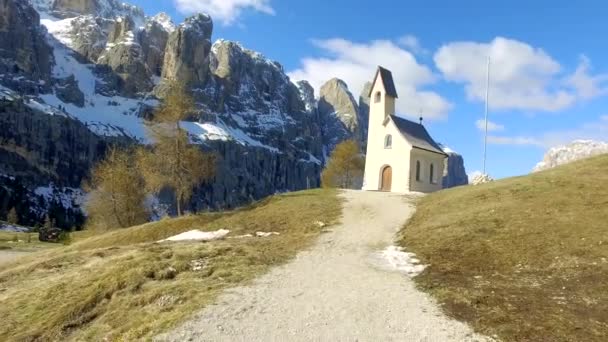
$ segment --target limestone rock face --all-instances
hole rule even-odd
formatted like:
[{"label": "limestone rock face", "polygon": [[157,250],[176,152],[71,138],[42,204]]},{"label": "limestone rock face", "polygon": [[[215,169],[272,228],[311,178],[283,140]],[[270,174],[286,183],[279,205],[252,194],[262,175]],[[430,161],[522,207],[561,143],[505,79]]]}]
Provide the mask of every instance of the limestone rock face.
[{"label": "limestone rock face", "polygon": [[369,123],[370,103],[371,99],[370,99],[369,95],[373,86],[372,82],[366,82],[359,97],[359,111],[360,123],[361,141],[366,145],[368,130]]},{"label": "limestone rock face", "polygon": [[5,174],[27,180],[34,184],[49,183],[54,183],[61,186],[79,187],[84,176],[88,174],[89,168],[105,151],[106,143],[81,123],[66,116],[46,114],[33,109],[20,100],[5,102],[0,100],[0,168],[0,174]]},{"label": "limestone rock face", "polygon": [[537,164],[533,170],[533,172],[537,172],[549,169],[572,162],[597,155],[608,153],[608,143],[604,142],[588,140],[576,140],[569,144],[550,149],[545,155],[542,161]]},{"label": "limestone rock face", "polygon": [[110,17],[114,15],[128,15],[143,17],[144,15],[142,10],[136,7],[114,0],[32,0],[37,9],[47,11],[60,18],[64,18],[75,17],[81,15],[89,15],[105,17]]},{"label": "limestone rock face", "polygon": [[149,20],[148,20],[144,29],[139,33],[139,40],[141,43],[143,55],[143,59],[151,74],[157,76],[161,76],[163,66],[165,51],[170,32],[172,32],[175,28],[167,15],[162,13]]},{"label": "limestone rock face", "polygon": [[[0,74],[11,74],[11,78],[22,76],[33,82],[30,86],[36,90],[36,85],[42,81],[46,83],[50,80],[51,66],[53,61],[50,47],[45,41],[45,30],[40,27],[40,16],[29,4],[27,0],[0,0]],[[12,83],[8,79],[5,83]],[[14,88],[19,86],[13,83]]]},{"label": "limestone rock face", "polygon": [[209,71],[209,55],[211,47],[211,36],[213,28],[213,23],[210,17],[204,14],[200,14],[189,18],[172,32],[169,36],[166,46],[162,77],[169,80],[178,80],[188,85],[199,84],[204,84],[207,79]]},{"label": "limestone rock face", "polygon": [[101,8],[101,4],[96,0],[55,0],[52,6],[52,10],[57,13],[90,14],[96,14]]},{"label": "limestone rock face", "polygon": [[469,178],[466,172],[463,156],[459,154],[447,147],[442,145],[442,148],[445,153],[448,154],[447,165],[444,172],[443,181],[443,188],[445,189],[469,184]]},{"label": "limestone rock face", "polygon": [[104,50],[107,40],[107,30],[110,25],[112,25],[113,22],[100,17],[95,17],[92,15],[83,15],[73,19],[71,23],[70,37],[72,42],[71,46],[76,53],[78,58],[83,62],[96,62]]},{"label": "limestone rock face", "polygon": [[71,103],[79,107],[84,107],[85,97],[81,90],[79,88],[78,83],[73,74],[69,77],[64,79],[58,79],[55,85],[55,92],[57,96],[61,100],[66,103]]},{"label": "limestone rock face", "polygon": [[304,103],[306,111],[311,113],[317,111],[317,102],[315,98],[314,88],[310,84],[308,81],[298,81],[296,84],[299,90],[301,99]]},{"label": "limestone rock face", "polygon": [[329,151],[333,150],[337,144],[347,139],[353,138],[361,142],[361,138],[359,109],[357,104],[344,81],[334,78],[325,83],[320,90],[320,95],[318,103],[318,111],[324,138],[325,145]]},{"label": "limestone rock face", "polygon": [[99,68],[100,73],[105,73],[105,79],[110,85],[106,84],[103,92],[107,94],[112,94],[112,89],[118,90],[118,93],[122,94],[128,97],[134,97],[140,93],[150,91],[153,85],[151,81],[149,72],[144,61],[144,53],[134,34],[135,25],[133,21],[129,16],[117,19],[110,29],[108,36],[108,43],[105,51],[98,61],[99,64],[108,66],[110,70]]}]

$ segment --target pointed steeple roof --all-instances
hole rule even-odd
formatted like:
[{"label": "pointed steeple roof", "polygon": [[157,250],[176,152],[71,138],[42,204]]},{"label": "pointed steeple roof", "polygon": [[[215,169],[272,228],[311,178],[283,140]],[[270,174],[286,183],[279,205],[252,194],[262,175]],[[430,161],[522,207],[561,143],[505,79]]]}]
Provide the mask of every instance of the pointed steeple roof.
[{"label": "pointed steeple roof", "polygon": [[[378,69],[374,78],[373,84],[375,84],[379,75],[380,75],[383,82],[383,85],[387,95],[392,96],[390,97],[398,98],[398,95],[396,89],[391,71],[382,67],[383,66],[378,66]],[[371,97],[373,88],[369,93],[369,97]]]}]

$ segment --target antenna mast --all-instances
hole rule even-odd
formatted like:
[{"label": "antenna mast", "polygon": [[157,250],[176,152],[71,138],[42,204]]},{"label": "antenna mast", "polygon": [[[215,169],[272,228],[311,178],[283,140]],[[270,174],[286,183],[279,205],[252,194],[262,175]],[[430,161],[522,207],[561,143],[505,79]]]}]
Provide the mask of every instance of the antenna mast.
[{"label": "antenna mast", "polygon": [[488,56],[487,61],[487,81],[486,85],[485,104],[485,128],[484,145],[483,168],[483,175],[487,174],[486,168],[487,162],[487,151],[488,129],[488,118],[489,98],[490,76],[490,62],[491,64],[490,56]]}]

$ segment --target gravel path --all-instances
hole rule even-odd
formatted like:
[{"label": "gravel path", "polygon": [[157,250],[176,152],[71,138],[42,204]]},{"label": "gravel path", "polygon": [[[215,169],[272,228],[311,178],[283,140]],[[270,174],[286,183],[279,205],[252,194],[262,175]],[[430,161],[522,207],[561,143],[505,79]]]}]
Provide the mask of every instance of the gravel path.
[{"label": "gravel path", "polygon": [[207,307],[191,320],[172,332],[158,337],[160,341],[440,341],[486,341],[483,337],[473,334],[470,328],[463,324],[445,317],[427,295],[416,290],[413,282],[403,274],[389,271],[376,265],[372,256],[392,243],[394,235],[412,213],[411,198],[393,194],[349,191],[343,195],[347,198],[342,224],[332,228],[332,232],[324,234],[312,249],[299,253],[295,260],[261,277],[251,286],[233,289],[220,297],[217,304]]}]

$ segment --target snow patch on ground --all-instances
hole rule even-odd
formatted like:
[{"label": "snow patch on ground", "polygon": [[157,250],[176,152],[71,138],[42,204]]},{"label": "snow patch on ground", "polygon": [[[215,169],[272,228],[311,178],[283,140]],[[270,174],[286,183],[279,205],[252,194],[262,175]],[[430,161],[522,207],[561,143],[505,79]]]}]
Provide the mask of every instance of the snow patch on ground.
[{"label": "snow patch on ground", "polygon": [[6,223],[0,223],[0,231],[5,232],[11,232],[20,233],[29,232],[29,229],[25,227],[18,226]]},{"label": "snow patch on ground", "polygon": [[259,237],[269,237],[275,235],[280,235],[280,233],[276,232],[256,232],[256,236]]},{"label": "snow patch on ground", "polygon": [[425,265],[421,265],[419,260],[414,256],[417,256],[413,253],[406,252],[403,247],[390,246],[377,254],[380,259],[383,266],[387,269],[405,274],[410,277],[414,277],[420,274],[426,267]]},{"label": "snow patch on ground", "polygon": [[167,242],[190,241],[209,241],[221,239],[228,235],[230,231],[223,229],[218,230],[210,232],[205,232],[198,230],[193,230],[179,234],[157,242]]}]

